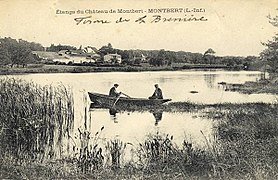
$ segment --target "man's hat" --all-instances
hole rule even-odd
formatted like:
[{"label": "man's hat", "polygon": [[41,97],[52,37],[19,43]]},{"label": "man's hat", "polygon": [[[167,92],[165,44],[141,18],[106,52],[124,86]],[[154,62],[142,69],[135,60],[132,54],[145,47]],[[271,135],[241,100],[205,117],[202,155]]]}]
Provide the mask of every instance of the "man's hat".
[{"label": "man's hat", "polygon": [[114,84],[114,86],[119,86],[119,84]]}]

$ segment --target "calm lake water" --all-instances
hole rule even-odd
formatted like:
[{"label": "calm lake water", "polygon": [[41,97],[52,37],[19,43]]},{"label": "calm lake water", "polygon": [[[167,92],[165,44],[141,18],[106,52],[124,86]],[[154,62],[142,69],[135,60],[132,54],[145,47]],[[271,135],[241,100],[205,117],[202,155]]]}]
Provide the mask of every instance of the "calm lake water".
[{"label": "calm lake water", "polygon": [[[57,85],[62,84],[71,88],[74,94],[75,108],[75,114],[74,133],[77,133],[77,128],[84,129],[85,115],[85,107],[88,107],[90,103],[87,93],[88,91],[107,94],[109,90],[115,82],[119,84],[118,90],[127,94],[133,97],[148,97],[153,93],[154,89],[153,85],[158,83],[162,90],[165,98],[171,98],[172,102],[187,101],[206,104],[231,102],[232,103],[259,102],[274,102],[277,98],[277,96],[265,94],[259,94],[249,95],[225,91],[222,86],[218,84],[219,82],[236,83],[243,83],[247,81],[255,81],[260,78],[261,72],[239,71],[224,71],[220,70],[214,71],[197,71],[190,70],[186,71],[166,72],[120,72],[98,73],[87,73],[41,74],[19,75],[12,76],[34,82],[43,85]],[[198,114],[188,113],[170,113],[164,112],[161,114],[153,114],[149,112],[119,112],[114,116],[109,114],[109,109],[90,109],[87,113],[87,128],[93,135],[104,125],[104,129],[101,134],[101,138],[108,140],[117,138],[125,142],[136,144],[143,141],[148,134],[159,132],[162,134],[174,135],[174,140],[177,144],[181,144],[184,139],[195,143],[193,145],[205,146],[205,140],[204,135],[213,142],[213,126],[216,124],[212,120],[199,117]],[[190,91],[197,91],[198,93],[190,93]]]}]

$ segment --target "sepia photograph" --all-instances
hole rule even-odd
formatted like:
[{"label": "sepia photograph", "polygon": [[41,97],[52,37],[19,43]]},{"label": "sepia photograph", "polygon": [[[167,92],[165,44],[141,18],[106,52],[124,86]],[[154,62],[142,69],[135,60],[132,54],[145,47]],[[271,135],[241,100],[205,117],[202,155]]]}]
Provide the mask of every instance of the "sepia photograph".
[{"label": "sepia photograph", "polygon": [[249,180],[278,179],[278,4],[278,0],[140,0],[0,0],[0,179],[133,179],[137,180],[176,179],[244,179]]}]

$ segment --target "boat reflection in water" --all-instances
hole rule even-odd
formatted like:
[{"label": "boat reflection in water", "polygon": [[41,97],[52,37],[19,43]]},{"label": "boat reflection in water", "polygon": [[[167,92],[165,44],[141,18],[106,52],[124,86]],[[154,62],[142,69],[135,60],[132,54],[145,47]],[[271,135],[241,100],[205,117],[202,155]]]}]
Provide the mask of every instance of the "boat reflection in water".
[{"label": "boat reflection in water", "polygon": [[[112,120],[116,123],[118,123],[118,120],[117,113],[119,113],[119,111],[113,108],[110,108],[109,111],[110,116]],[[163,111],[159,111],[161,112],[149,112],[152,113],[155,119],[155,126],[157,126],[159,121],[163,120],[162,119],[162,117]]]},{"label": "boat reflection in water", "polygon": [[118,112],[116,109],[112,108],[109,109],[109,113],[111,116],[115,116],[116,118],[116,115]]},{"label": "boat reflection in water", "polygon": [[[121,110],[115,108],[111,108],[103,107],[93,103],[91,103],[90,107],[90,111],[92,111],[94,109],[108,109],[109,115],[110,115],[110,119],[114,121],[114,123],[118,123],[120,117],[117,114],[122,112]],[[155,126],[157,126],[160,120],[161,122],[162,118],[163,111],[145,111],[145,113],[152,113],[155,121]],[[128,115],[132,113],[133,112],[127,112]],[[123,111],[123,113],[124,112],[126,111]]]}]

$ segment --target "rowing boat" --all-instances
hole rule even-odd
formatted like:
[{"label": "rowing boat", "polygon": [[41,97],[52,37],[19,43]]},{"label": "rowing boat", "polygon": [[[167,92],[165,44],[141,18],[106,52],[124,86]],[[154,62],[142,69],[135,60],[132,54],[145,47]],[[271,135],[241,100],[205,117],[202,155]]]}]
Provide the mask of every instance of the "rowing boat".
[{"label": "rowing boat", "polygon": [[156,99],[138,98],[120,97],[119,98],[115,97],[111,97],[107,95],[103,94],[95,93],[88,92],[90,99],[92,102],[93,103],[99,104],[99,105],[111,107],[116,103],[118,107],[119,106],[147,106],[160,105],[166,102],[171,101],[171,99]]}]

